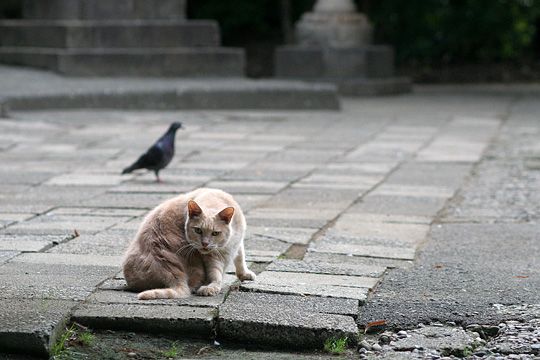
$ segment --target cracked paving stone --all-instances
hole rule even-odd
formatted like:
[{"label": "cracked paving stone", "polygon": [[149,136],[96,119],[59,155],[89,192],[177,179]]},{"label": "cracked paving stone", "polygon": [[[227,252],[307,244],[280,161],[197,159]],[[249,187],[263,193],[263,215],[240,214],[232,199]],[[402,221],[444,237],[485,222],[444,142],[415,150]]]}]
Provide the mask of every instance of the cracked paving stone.
[{"label": "cracked paving stone", "polygon": [[355,340],[358,330],[351,315],[357,313],[358,301],[343,299],[319,298],[285,295],[242,292],[233,292],[228,297],[224,304],[220,306],[219,322],[220,338],[236,342],[261,343],[293,348],[322,348],[325,340],[330,337],[341,337],[345,336]]}]

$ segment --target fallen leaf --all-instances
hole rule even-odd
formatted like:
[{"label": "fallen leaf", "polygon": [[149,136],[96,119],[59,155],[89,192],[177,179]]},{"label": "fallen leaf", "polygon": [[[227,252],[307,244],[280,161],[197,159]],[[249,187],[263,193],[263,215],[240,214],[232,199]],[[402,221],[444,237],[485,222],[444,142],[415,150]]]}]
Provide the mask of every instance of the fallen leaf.
[{"label": "fallen leaf", "polygon": [[74,237],[76,238],[80,236],[80,234],[77,229],[74,229]]},{"label": "fallen leaf", "polygon": [[441,264],[437,264],[433,265],[434,268],[439,269],[445,267]]},{"label": "fallen leaf", "polygon": [[530,277],[526,275],[516,275],[518,276],[514,276],[514,278],[523,279]]},{"label": "fallen leaf", "polygon": [[385,321],[387,320],[379,320],[377,321],[369,322],[366,327],[365,329],[365,333],[366,333],[372,328],[385,326],[387,322]]}]

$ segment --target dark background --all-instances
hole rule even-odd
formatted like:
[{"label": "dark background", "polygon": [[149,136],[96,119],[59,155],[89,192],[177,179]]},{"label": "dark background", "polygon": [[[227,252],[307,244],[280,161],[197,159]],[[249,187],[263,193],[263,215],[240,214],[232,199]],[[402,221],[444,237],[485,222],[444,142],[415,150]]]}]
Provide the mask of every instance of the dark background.
[{"label": "dark background", "polygon": [[[417,82],[513,81],[540,80],[540,0],[357,0],[358,9],[368,14],[375,27],[375,43],[391,44],[396,49],[396,62],[399,73],[410,75]],[[248,59],[248,75],[254,77],[271,76],[273,71],[273,49],[277,46],[292,41],[292,25],[298,20],[302,13],[311,9],[316,0],[189,0],[188,5],[188,17],[195,19],[216,19],[221,27],[223,44],[227,46],[238,46],[246,48]],[[0,0],[0,17],[15,18],[20,17],[20,0]]]}]

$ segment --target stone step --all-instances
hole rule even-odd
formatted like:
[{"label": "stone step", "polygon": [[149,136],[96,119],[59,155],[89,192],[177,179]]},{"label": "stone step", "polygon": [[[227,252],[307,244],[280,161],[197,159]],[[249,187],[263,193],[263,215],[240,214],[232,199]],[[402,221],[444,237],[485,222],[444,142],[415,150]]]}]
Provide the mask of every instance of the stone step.
[{"label": "stone step", "polygon": [[[353,77],[376,78],[390,77],[394,75],[394,54],[391,47],[382,45],[346,48],[335,48],[325,49],[320,47],[286,46],[276,49],[275,58],[275,72],[277,77],[282,78],[313,79],[345,79]],[[307,63],[306,59],[311,59]]]},{"label": "stone step", "polygon": [[219,46],[220,38],[218,24],[213,21],[171,21],[165,20],[125,21],[51,21],[29,20],[14,20],[10,21],[0,21],[0,46],[15,47],[71,48],[157,48],[182,47]]},{"label": "stone step", "polygon": [[23,0],[23,17],[29,19],[97,19],[101,20],[106,19],[181,19],[185,18],[185,8],[186,0],[75,0]]},{"label": "stone step", "polygon": [[45,68],[70,76],[158,76],[199,77],[235,77],[242,76],[244,71],[244,54],[242,49],[213,47],[185,48],[178,48],[106,49],[79,49],[75,50],[31,48],[1,47],[0,52],[0,62],[16,65],[24,65]]}]

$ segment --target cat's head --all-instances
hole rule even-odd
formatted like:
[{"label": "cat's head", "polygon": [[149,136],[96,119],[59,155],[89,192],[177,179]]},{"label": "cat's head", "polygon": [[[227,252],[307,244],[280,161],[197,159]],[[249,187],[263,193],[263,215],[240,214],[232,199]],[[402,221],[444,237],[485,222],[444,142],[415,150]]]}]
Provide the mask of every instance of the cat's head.
[{"label": "cat's head", "polygon": [[230,223],[234,214],[234,208],[228,206],[215,214],[205,213],[195,201],[189,200],[187,208],[187,214],[185,228],[187,241],[202,254],[206,254],[214,250],[224,247],[227,243],[231,234]]}]

